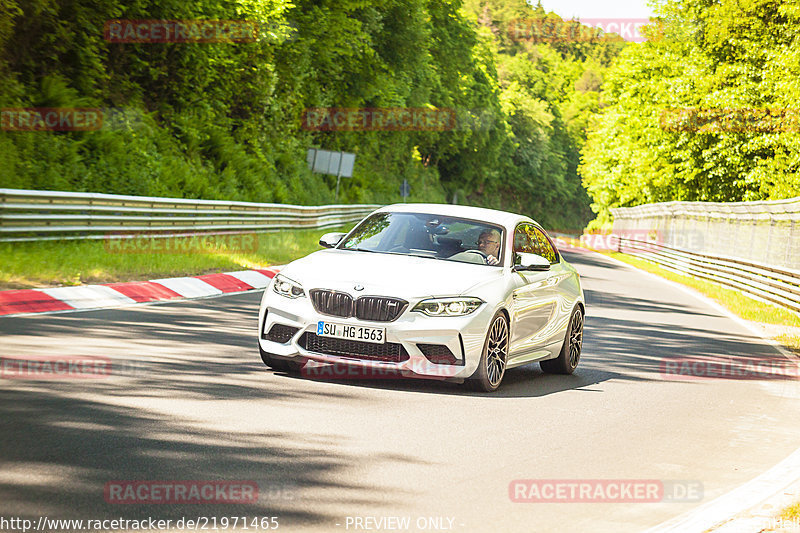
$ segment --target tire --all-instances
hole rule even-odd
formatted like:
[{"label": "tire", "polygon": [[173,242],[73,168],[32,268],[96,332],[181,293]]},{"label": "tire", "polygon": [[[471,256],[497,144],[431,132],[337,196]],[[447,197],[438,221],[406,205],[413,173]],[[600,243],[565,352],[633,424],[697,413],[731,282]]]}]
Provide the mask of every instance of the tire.
[{"label": "tire", "polygon": [[571,316],[566,335],[561,351],[558,358],[539,362],[542,370],[547,373],[562,374],[572,374],[577,367],[580,360],[582,345],[582,338],[584,321],[584,317],[580,307],[578,306],[574,310]]},{"label": "tire", "polygon": [[259,350],[262,360],[266,366],[274,370],[289,373],[299,373],[303,365],[293,361],[281,359],[279,356],[264,351],[259,344]]},{"label": "tire", "polygon": [[508,320],[503,312],[498,312],[493,318],[489,326],[480,361],[478,368],[470,379],[468,383],[474,389],[486,392],[494,392],[499,388],[505,373],[508,355],[509,331]]}]

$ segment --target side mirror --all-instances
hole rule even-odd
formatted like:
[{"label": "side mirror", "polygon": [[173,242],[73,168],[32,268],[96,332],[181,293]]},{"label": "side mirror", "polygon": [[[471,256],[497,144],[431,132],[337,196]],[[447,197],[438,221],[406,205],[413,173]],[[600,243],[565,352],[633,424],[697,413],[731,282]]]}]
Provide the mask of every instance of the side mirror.
[{"label": "side mirror", "polygon": [[521,271],[546,271],[550,269],[551,265],[547,259],[539,255],[530,253],[520,252],[515,253],[515,264],[512,269],[516,272]]},{"label": "side mirror", "polygon": [[329,233],[325,234],[321,237],[319,241],[319,245],[326,248],[332,248],[336,246],[342,239],[347,233],[340,233],[336,232],[334,233]]}]

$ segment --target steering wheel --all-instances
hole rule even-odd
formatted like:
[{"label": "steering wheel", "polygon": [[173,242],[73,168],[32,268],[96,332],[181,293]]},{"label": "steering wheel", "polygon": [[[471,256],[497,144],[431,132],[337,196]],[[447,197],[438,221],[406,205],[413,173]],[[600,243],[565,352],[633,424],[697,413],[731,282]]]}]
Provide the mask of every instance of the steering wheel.
[{"label": "steering wheel", "polygon": [[474,253],[479,255],[483,258],[487,265],[488,264],[489,264],[488,254],[487,254],[480,250],[474,249],[469,249],[471,250],[466,250],[462,253]]}]

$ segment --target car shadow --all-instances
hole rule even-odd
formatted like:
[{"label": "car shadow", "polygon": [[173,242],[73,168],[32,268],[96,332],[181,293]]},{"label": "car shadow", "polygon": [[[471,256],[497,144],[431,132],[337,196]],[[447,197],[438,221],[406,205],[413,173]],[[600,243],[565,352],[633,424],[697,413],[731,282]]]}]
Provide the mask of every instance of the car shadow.
[{"label": "car shadow", "polygon": [[604,370],[595,365],[580,366],[573,375],[548,374],[540,370],[538,363],[529,364],[508,370],[499,389],[490,393],[472,389],[468,383],[449,381],[433,378],[351,379],[333,376],[329,378],[313,377],[294,373],[276,372],[276,374],[287,379],[300,380],[335,384],[344,388],[363,388],[451,396],[473,396],[489,398],[534,398],[571,390],[592,390],[586,388],[613,379],[632,379],[640,381],[644,378],[626,376],[618,373]]},{"label": "car shadow", "polygon": [[626,296],[621,294],[604,291],[600,291],[584,288],[584,295],[587,307],[591,309],[602,307],[608,309],[613,309],[633,312],[683,314],[687,315],[711,317],[717,317],[722,316],[718,313],[703,313],[689,306],[672,303],[666,304],[645,299]]},{"label": "car shadow", "polygon": [[[44,357],[93,357],[108,360],[109,372],[95,378],[48,379],[0,377],[0,516],[14,516],[35,522],[40,516],[68,519],[105,518],[137,520],[150,516],[176,521],[184,517],[280,516],[281,526],[323,529],[339,518],[333,510],[342,499],[378,506],[384,499],[401,497],[393,487],[348,480],[341,474],[359,468],[417,464],[414,456],[391,453],[363,456],[343,451],[340,437],[323,432],[311,433],[285,426],[231,429],[225,421],[206,422],[219,410],[238,403],[244,419],[305,402],[319,401],[344,402],[352,400],[352,390],[287,390],[263,380],[265,369],[256,349],[257,322],[255,316],[259,294],[249,293],[224,298],[45,316],[0,318],[0,336],[6,341],[0,360],[35,361]],[[159,480],[202,480],[254,483],[259,488],[256,502],[150,503],[121,504],[110,500],[106,491],[109,484]],[[328,489],[309,506],[303,494],[322,487]]]}]

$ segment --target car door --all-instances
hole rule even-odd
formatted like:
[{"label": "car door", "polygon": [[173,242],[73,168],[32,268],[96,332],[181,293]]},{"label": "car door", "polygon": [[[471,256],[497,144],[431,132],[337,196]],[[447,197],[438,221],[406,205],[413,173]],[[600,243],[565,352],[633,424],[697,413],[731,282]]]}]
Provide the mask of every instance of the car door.
[{"label": "car door", "polygon": [[[550,279],[551,271],[521,271],[513,273],[515,287],[512,291],[510,352],[512,356],[524,356],[536,351],[547,344],[548,333],[547,328],[557,301]],[[514,264],[518,263],[517,251],[542,255],[539,238],[536,233],[537,229],[532,223],[521,223],[516,227],[514,235]]]},{"label": "car door", "polygon": [[567,296],[566,288],[572,275],[571,271],[562,265],[560,255],[551,240],[541,228],[534,226],[533,231],[539,255],[549,260],[551,264],[546,281],[546,292],[553,301],[552,314],[546,327],[541,333],[541,340],[544,344],[559,343],[563,342],[566,326],[572,310],[570,300]]}]

